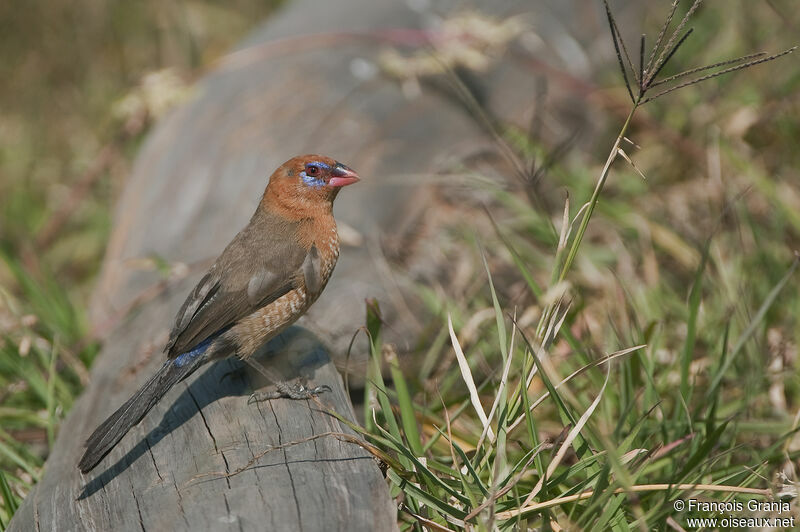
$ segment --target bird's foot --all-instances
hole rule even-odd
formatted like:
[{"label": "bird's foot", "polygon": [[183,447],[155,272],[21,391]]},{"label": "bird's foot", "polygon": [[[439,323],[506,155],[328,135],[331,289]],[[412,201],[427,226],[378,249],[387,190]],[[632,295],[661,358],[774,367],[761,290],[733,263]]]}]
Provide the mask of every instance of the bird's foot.
[{"label": "bird's foot", "polygon": [[276,390],[268,392],[255,392],[250,395],[247,402],[249,404],[256,403],[279,398],[288,398],[296,400],[308,399],[316,396],[324,392],[329,392],[333,390],[327,385],[323,385],[310,388],[299,382],[291,383],[281,381],[276,384]]}]

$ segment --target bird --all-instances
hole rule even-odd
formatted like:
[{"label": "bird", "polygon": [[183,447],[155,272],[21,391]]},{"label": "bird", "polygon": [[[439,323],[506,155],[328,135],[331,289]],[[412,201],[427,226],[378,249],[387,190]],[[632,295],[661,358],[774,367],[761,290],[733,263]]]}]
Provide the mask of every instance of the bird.
[{"label": "bird", "polygon": [[[339,256],[339,238],[333,212],[333,203],[341,189],[360,180],[358,174],[347,166],[329,157],[311,154],[290,158],[272,174],[256,210],[249,222],[231,241],[189,294],[177,314],[165,348],[166,361],[142,387],[92,433],[86,442],[86,449],[77,466],[82,473],[88,473],[114,448],[130,429],[139,423],[144,417],[174,385],[184,380],[205,363],[233,355],[260,368],[249,358],[263,345],[303,315],[325,288]],[[277,383],[278,392],[250,396],[259,400],[283,396],[295,399],[308,398],[330,388],[325,387],[307,388],[301,384]]]}]

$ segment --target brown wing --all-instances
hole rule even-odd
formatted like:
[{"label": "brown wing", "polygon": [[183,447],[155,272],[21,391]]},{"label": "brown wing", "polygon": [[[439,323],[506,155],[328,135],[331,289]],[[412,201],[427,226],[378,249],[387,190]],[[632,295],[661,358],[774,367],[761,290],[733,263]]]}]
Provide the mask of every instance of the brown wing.
[{"label": "brown wing", "polygon": [[204,340],[234,324],[238,320],[265,306],[294,288],[297,282],[304,277],[304,263],[308,263],[308,254],[316,254],[316,247],[309,253],[295,239],[297,225],[268,214],[259,213],[252,219],[250,224],[237,235],[189,295],[178,313],[165,350],[171,358],[188,351]]}]

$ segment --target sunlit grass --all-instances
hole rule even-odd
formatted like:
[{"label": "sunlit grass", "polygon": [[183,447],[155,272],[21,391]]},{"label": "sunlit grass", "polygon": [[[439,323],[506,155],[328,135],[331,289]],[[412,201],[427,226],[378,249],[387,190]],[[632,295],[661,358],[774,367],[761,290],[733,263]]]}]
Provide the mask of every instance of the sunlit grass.
[{"label": "sunlit grass", "polygon": [[[794,469],[800,450],[793,442],[798,428],[797,362],[798,298],[796,274],[798,258],[786,239],[796,242],[800,232],[793,215],[797,191],[759,169],[765,159],[728,149],[735,140],[720,134],[682,149],[697,150],[705,160],[675,162],[661,144],[667,123],[649,131],[632,118],[647,95],[641,85],[646,78],[619,53],[633,106],[592,189],[586,168],[565,163],[546,177],[571,192],[562,212],[543,217],[523,194],[479,180],[474,185],[495,195],[496,233],[464,244],[474,248],[472,272],[484,272],[484,289],[470,297],[443,301],[421,288],[420,293],[444,324],[416,373],[390,373],[396,385],[388,386],[377,369],[387,363],[378,320],[369,310],[373,358],[365,419],[380,448],[398,456],[387,472],[400,504],[403,529],[569,529],[618,530],[664,528],[670,520],[679,526],[687,516],[672,509],[675,498],[704,497],[710,500],[796,498]],[[507,139],[521,155],[541,152],[536,142],[512,128]],[[497,292],[522,281],[529,289],[525,298]],[[655,152],[676,166],[643,164]],[[668,184],[663,179],[676,170],[690,173]],[[679,40],[665,32],[666,56]],[[493,276],[487,262],[505,273],[501,285]],[[450,361],[448,369],[434,374],[440,358]],[[658,101],[654,115],[671,105]],[[778,199],[777,185],[788,194]],[[517,275],[508,275],[509,260]]]}]

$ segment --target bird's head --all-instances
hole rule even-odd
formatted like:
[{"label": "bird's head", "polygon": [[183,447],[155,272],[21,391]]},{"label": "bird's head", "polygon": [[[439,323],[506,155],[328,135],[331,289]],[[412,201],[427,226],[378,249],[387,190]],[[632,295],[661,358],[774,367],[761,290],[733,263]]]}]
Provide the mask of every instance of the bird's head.
[{"label": "bird's head", "polygon": [[272,175],[265,196],[265,200],[269,197],[289,207],[293,207],[298,210],[303,210],[326,204],[330,206],[341,188],[359,181],[359,176],[351,169],[345,165],[329,157],[318,155],[304,155],[292,158],[279,167]]}]

